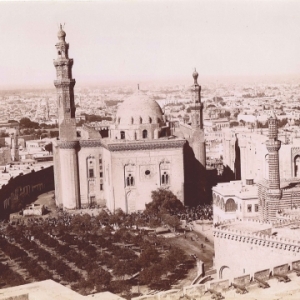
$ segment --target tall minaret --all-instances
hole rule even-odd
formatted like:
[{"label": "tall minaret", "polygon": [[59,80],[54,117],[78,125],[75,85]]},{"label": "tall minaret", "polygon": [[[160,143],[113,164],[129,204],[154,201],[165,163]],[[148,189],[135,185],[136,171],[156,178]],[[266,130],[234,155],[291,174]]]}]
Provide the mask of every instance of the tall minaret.
[{"label": "tall minaret", "polygon": [[191,124],[193,132],[192,137],[192,147],[196,158],[205,169],[206,167],[206,153],[204,136],[203,123],[203,103],[201,103],[201,86],[197,83],[198,75],[196,68],[193,73],[194,83],[191,88],[192,96],[192,100],[193,104],[191,108],[191,118],[192,124]]},{"label": "tall minaret", "polygon": [[78,146],[79,142],[76,138],[76,121],[75,116],[74,93],[73,89],[76,81],[72,77],[72,70],[73,60],[68,58],[68,50],[69,46],[65,41],[66,34],[60,24],[60,29],[58,33],[58,37],[59,41],[56,45],[58,56],[54,63],[57,73],[57,78],[54,82],[57,91],[58,111],[59,141],[53,141],[54,170],[56,205],[64,208],[65,209],[74,209],[80,207],[79,174],[78,173]]},{"label": "tall minaret", "polygon": [[268,188],[266,196],[266,205],[264,215],[264,219],[267,221],[272,221],[276,219],[276,213],[278,209],[279,205],[279,201],[281,198],[280,180],[279,161],[279,150],[281,146],[281,142],[278,139],[278,121],[273,110],[269,120],[269,125],[268,142],[267,140],[266,145],[269,155],[269,175]]},{"label": "tall minaret", "polygon": [[68,55],[69,45],[65,40],[66,34],[63,30],[60,24],[60,29],[58,33],[58,41],[55,46],[57,50],[57,59],[54,60],[54,65],[56,69],[57,75],[56,74],[57,79],[53,82],[57,90],[58,115],[59,131],[59,136],[60,140],[72,140],[76,139],[76,125],[75,112],[74,95],[74,91],[75,79],[72,79],[72,73],[73,59],[69,59]]}]

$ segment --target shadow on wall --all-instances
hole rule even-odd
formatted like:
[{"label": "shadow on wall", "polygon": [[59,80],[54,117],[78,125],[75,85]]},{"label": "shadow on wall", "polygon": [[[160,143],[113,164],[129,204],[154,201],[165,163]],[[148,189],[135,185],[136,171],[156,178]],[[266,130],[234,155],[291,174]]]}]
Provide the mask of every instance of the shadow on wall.
[{"label": "shadow on wall", "polygon": [[235,146],[235,153],[236,153],[234,166],[235,170],[234,169],[235,175],[235,180],[241,180],[241,168],[240,151],[240,147],[238,145],[238,141],[236,141]]},{"label": "shadow on wall", "polygon": [[195,206],[201,204],[208,203],[212,200],[211,193],[211,187],[209,183],[208,173],[204,167],[195,157],[193,150],[187,142],[184,147],[184,172],[185,184],[184,188],[185,198],[185,205],[191,206]]},{"label": "shadow on wall", "polygon": [[184,147],[184,172],[185,184],[184,188],[185,198],[185,205],[191,206],[195,206],[201,204],[207,204],[211,203],[212,199],[212,187],[217,185],[217,183],[223,182],[227,182],[238,179],[234,173],[228,166],[224,167],[222,175],[218,175],[217,171],[216,169],[210,170],[206,170],[202,164],[196,159],[193,151],[187,142]]}]

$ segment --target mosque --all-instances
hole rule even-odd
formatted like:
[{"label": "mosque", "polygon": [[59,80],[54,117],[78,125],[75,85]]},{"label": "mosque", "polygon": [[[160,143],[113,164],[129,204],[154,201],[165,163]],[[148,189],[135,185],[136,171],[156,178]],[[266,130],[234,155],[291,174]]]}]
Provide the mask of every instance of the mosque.
[{"label": "mosque", "polygon": [[61,25],[58,35],[58,42],[56,43],[57,57],[53,62],[56,69],[56,79],[54,83],[57,90],[59,133],[59,139],[53,143],[55,187],[55,196],[57,206],[67,209],[85,208],[93,204],[106,205],[112,212],[119,208],[128,213],[145,209],[145,204],[151,201],[151,192],[160,188],[166,188],[173,192],[183,204],[189,204],[189,194],[197,195],[201,189],[200,183],[204,181],[205,163],[206,159],[203,126],[201,95],[201,88],[197,82],[198,72],[193,73],[194,83],[191,88],[193,102],[192,113],[192,124],[185,126],[185,132],[177,136],[171,134],[170,125],[156,101],[139,91],[134,94],[122,103],[118,108],[114,122],[108,130],[108,137],[102,137],[100,133],[96,131],[85,133],[83,139],[77,137],[76,132],[74,93],[75,80],[72,76],[73,59],[68,58],[69,45],[65,40],[66,35]]}]

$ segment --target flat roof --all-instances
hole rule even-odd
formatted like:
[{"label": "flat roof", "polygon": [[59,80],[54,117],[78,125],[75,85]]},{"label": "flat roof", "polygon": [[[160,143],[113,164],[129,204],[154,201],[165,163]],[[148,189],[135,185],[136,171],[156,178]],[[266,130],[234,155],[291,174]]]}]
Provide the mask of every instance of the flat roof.
[{"label": "flat roof", "polygon": [[237,197],[243,199],[254,199],[258,198],[258,187],[256,184],[248,185],[244,185],[243,186],[242,181],[229,181],[231,182],[223,183],[219,183],[215,186],[213,187],[213,191],[218,193],[222,196],[224,197],[228,196]]}]

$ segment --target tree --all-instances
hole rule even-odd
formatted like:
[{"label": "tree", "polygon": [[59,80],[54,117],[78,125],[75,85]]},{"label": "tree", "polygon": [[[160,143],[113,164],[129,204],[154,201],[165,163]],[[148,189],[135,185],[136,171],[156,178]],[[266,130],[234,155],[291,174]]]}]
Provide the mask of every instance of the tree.
[{"label": "tree", "polygon": [[59,135],[59,131],[50,131],[50,137],[52,138],[60,136]]},{"label": "tree", "polygon": [[160,261],[160,257],[158,252],[153,246],[149,246],[143,250],[140,256],[138,261],[139,265],[143,268],[148,267],[152,264],[158,263]]},{"label": "tree", "polygon": [[154,214],[158,215],[157,214],[161,212],[168,213],[174,213],[182,210],[184,207],[182,203],[171,191],[167,189],[159,188],[158,190],[154,191],[151,192],[151,194],[152,202],[146,204],[146,208],[145,213]]},{"label": "tree", "polygon": [[239,123],[237,121],[233,121],[231,122],[230,123],[230,127],[235,127],[239,126]]},{"label": "tree", "polygon": [[231,114],[230,111],[225,111],[224,116],[226,117],[230,117]]},{"label": "tree", "polygon": [[112,277],[111,274],[100,267],[93,270],[93,271],[88,273],[88,280],[89,284],[93,286],[97,286],[97,290],[100,291],[106,290],[109,285]]},{"label": "tree", "polygon": [[20,121],[20,127],[23,128],[39,128],[39,124],[36,122],[32,122],[29,118],[25,117],[26,118],[22,118]]},{"label": "tree", "polygon": [[163,222],[170,227],[175,231],[177,230],[175,229],[181,225],[180,221],[178,217],[174,215],[175,216],[172,216],[168,214],[164,214],[163,217]]},{"label": "tree", "polygon": [[47,144],[45,146],[45,150],[49,152],[49,154],[53,152],[53,147],[52,143]]},{"label": "tree", "polygon": [[149,267],[145,268],[140,272],[139,277],[141,283],[149,285],[149,284],[158,282],[160,280],[163,273],[163,270],[160,264],[154,264]]}]

